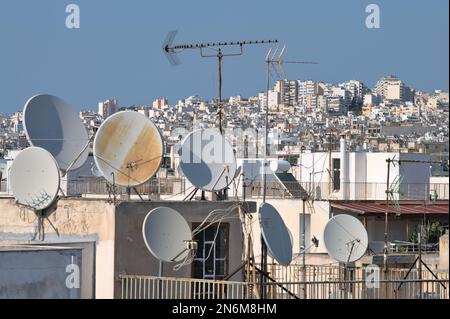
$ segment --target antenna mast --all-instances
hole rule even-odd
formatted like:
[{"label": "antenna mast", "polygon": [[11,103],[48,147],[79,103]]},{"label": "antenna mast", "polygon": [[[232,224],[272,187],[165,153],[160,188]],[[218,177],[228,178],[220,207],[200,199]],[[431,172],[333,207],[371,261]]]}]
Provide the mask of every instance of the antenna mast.
[{"label": "antenna mast", "polygon": [[[266,80],[265,113],[265,125],[264,146],[263,169],[263,203],[266,203],[267,181],[267,156],[269,155],[268,148],[269,113],[269,104],[270,77],[272,77],[271,69],[272,67],[279,77],[278,67],[286,78],[286,73],[283,64],[285,63],[308,64],[319,64],[316,62],[290,61],[285,61],[282,59],[286,50],[286,46],[285,45],[277,57],[278,47],[272,52],[272,48],[269,49],[265,59],[267,76]],[[262,269],[261,278],[261,294],[262,298],[266,298],[266,287],[264,284],[266,279],[263,274],[263,273],[267,272],[267,246],[263,238],[261,236],[261,265]],[[306,203],[307,198],[303,198],[303,216],[302,220],[303,224],[303,229],[305,229],[305,201]],[[302,235],[303,255],[303,261],[304,259],[306,246],[305,241],[305,230],[304,230]]]},{"label": "antenna mast", "polygon": [[[256,45],[278,43],[278,40],[267,40],[245,41],[218,42],[208,43],[186,44],[172,46],[172,43],[178,31],[170,31],[163,45],[163,49],[164,53],[172,65],[179,65],[180,61],[176,55],[180,52],[187,49],[199,49],[201,57],[206,58],[217,58],[218,64],[218,106],[217,111],[219,118],[219,129],[222,135],[223,133],[223,126],[222,89],[222,74],[223,58],[230,56],[238,56],[243,55],[243,47],[246,45]],[[223,51],[223,47],[239,47],[239,52],[224,53]],[[205,54],[204,49],[209,49],[217,52],[214,54]]]}]

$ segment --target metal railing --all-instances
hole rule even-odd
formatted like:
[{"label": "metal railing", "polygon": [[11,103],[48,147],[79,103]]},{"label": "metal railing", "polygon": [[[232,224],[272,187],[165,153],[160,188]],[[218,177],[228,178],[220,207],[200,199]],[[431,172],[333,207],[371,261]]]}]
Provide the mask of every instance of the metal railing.
[{"label": "metal railing", "polygon": [[[155,178],[136,188],[140,195],[146,195],[157,194],[164,195],[168,195],[185,192],[186,187],[186,181],[182,178],[169,178],[165,179],[161,178],[157,179]],[[105,195],[113,193],[114,190],[112,185],[108,183],[102,178],[88,178],[90,179],[85,179],[70,181],[67,186],[67,192],[70,196],[94,194]],[[115,193],[118,195],[122,195],[126,194],[126,187],[116,186],[115,187]]]},{"label": "metal railing", "polygon": [[[372,286],[365,280],[337,280],[296,282],[271,282],[265,283],[267,291],[267,299],[393,299],[448,299],[448,289],[449,283],[448,278],[446,280],[426,279],[413,279],[381,280],[377,282],[377,286]],[[164,278],[145,276],[120,276],[121,294],[121,299],[259,299],[261,283],[234,282],[179,278]]]},{"label": "metal railing", "polygon": [[247,291],[247,284],[243,282],[217,281],[211,280],[160,277],[144,276],[119,276],[121,284],[121,298],[124,299],[245,299]]},{"label": "metal railing", "polygon": [[[301,183],[293,183],[285,182],[285,187],[278,182],[267,182],[267,191],[266,196],[269,198],[290,198],[292,197],[288,190],[289,188],[296,189],[300,185],[310,196],[316,200],[342,199],[342,195],[339,190],[333,190],[333,186],[326,182],[319,182],[311,183],[307,182]],[[422,200],[426,199],[449,200],[449,184],[441,183],[434,183],[430,184],[420,183],[409,183],[407,184],[402,184],[400,188],[400,194],[396,196],[402,200]],[[384,200],[386,197],[386,184],[382,183],[348,183],[348,200]],[[246,198],[257,198],[262,197],[263,191],[261,181],[253,181],[252,183],[243,187]]]}]

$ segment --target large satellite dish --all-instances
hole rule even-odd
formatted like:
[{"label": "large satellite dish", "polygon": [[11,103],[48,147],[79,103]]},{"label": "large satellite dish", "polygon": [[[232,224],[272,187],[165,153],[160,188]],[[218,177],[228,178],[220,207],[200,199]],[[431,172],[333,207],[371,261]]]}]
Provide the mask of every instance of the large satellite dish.
[{"label": "large satellite dish", "polygon": [[293,245],[291,236],[287,227],[276,209],[271,205],[267,203],[263,203],[259,208],[259,219],[262,235],[268,249],[268,252],[280,265],[287,266],[292,262],[292,247]]},{"label": "large satellite dish", "polygon": [[340,262],[353,262],[361,258],[366,252],[368,245],[368,238],[367,231],[359,220],[352,216],[345,214],[341,214],[330,219],[327,223],[324,230],[324,241],[325,247],[331,257]]},{"label": "large satellite dish", "polygon": [[147,117],[137,112],[131,111],[123,111],[115,114],[108,118],[100,127],[96,135],[94,142],[94,149],[95,163],[105,179],[112,183],[114,182],[119,185],[129,187],[133,187],[138,186],[146,182],[153,177],[160,167],[163,156],[163,141],[160,132],[153,122]]},{"label": "large satellite dish", "polygon": [[9,173],[10,183],[13,194],[18,203],[36,210],[42,210],[48,208],[55,200],[58,194],[60,186],[60,175],[57,163],[53,156],[43,148],[31,147],[20,152],[14,160]]},{"label": "large satellite dish", "polygon": [[180,161],[180,167],[186,178],[198,189],[211,192],[223,190],[232,182],[237,168],[233,149],[230,143],[215,129],[200,129],[192,132],[184,138],[179,149]]},{"label": "large satellite dish", "polygon": [[82,166],[86,161],[89,154],[89,150],[86,146],[89,140],[87,131],[73,107],[58,97],[50,95],[36,95],[28,100],[24,106],[23,117],[24,129],[30,145],[43,148],[50,152],[56,160],[60,169],[67,170],[72,163],[76,160],[70,169],[76,169]]},{"label": "large satellite dish", "polygon": [[144,220],[143,227],[143,237],[146,245],[150,252],[159,260],[165,262],[180,262],[186,257],[189,252],[186,241],[192,241],[192,234],[189,226],[185,219],[175,210],[167,207],[157,207],[148,213]]}]

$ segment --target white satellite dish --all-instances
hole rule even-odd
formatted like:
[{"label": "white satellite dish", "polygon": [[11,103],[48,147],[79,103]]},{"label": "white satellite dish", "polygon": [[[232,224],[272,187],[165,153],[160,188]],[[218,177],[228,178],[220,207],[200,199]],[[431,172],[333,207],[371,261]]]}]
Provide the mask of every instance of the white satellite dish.
[{"label": "white satellite dish", "polygon": [[230,143],[215,129],[200,129],[192,132],[184,138],[178,151],[180,158],[180,167],[186,178],[197,188],[201,190],[213,192],[222,190],[230,184],[235,176],[237,167],[233,149]]},{"label": "white satellite dish", "polygon": [[366,252],[368,245],[368,238],[367,231],[359,220],[352,216],[345,214],[340,214],[330,219],[327,223],[324,230],[324,243],[329,255],[334,259],[340,262],[353,262],[361,258]]},{"label": "white satellite dish", "polygon": [[157,207],[149,212],[145,218],[143,224],[143,238],[148,249],[158,260],[165,262],[180,262],[186,257],[189,252],[187,248],[187,241],[192,241],[192,234],[189,226],[185,219],[175,210],[167,207]]},{"label": "white satellite dish", "polygon": [[263,203],[259,208],[259,219],[262,236],[268,248],[268,252],[280,265],[287,266],[291,263],[293,255],[292,250],[293,245],[291,236],[287,227],[276,209],[271,205],[267,203]]},{"label": "white satellite dish", "polygon": [[24,128],[29,143],[33,146],[43,148],[50,152],[56,160],[60,169],[67,170],[72,163],[71,169],[76,169],[82,166],[86,161],[89,154],[89,150],[86,146],[89,140],[87,131],[73,107],[60,98],[50,95],[36,95],[28,100],[24,106],[23,117]]},{"label": "white satellite dish", "polygon": [[138,186],[146,182],[156,174],[160,167],[163,156],[163,141],[160,132],[153,122],[147,117],[137,112],[131,111],[123,111],[115,114],[108,118],[100,127],[96,135],[94,142],[94,150],[95,163],[105,179],[112,183],[114,182],[119,185],[129,187],[133,187]]},{"label": "white satellite dish", "polygon": [[55,200],[58,194],[60,186],[60,175],[57,163],[53,156],[45,149],[37,147],[30,147],[20,152],[14,160],[11,167],[9,175],[11,188],[17,203],[21,204],[36,210],[42,210],[48,208]]}]

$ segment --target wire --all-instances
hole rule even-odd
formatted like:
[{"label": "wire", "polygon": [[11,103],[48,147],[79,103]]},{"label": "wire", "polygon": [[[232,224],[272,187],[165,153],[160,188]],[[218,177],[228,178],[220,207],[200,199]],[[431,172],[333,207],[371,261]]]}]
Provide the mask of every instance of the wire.
[{"label": "wire", "polygon": [[194,185],[191,185],[191,186],[187,188],[184,190],[183,190],[176,194],[174,194],[166,198],[163,199],[165,200],[169,200],[179,195],[183,194],[188,191],[194,187]]}]

